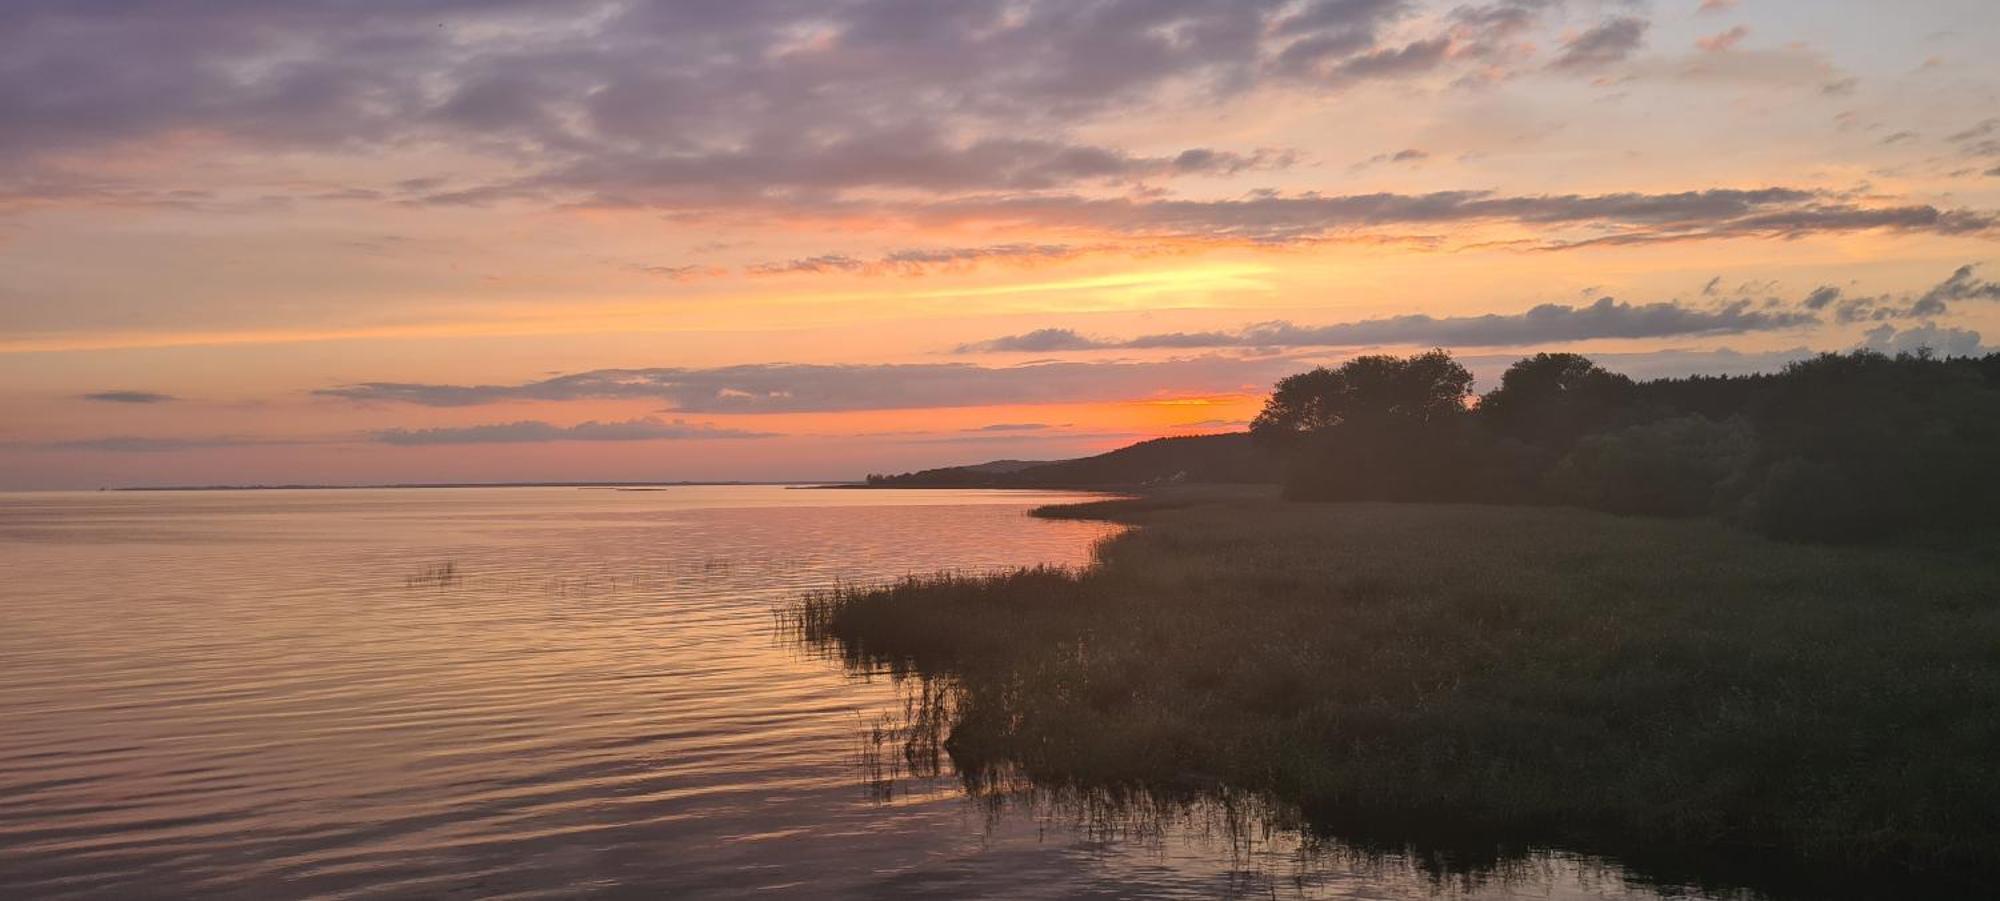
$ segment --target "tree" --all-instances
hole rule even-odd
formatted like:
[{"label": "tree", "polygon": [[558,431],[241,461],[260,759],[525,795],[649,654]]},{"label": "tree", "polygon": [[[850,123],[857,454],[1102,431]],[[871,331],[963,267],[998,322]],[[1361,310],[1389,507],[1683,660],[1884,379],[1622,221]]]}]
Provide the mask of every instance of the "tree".
[{"label": "tree", "polygon": [[1361,355],[1334,369],[1321,368],[1282,379],[1250,428],[1260,440],[1279,442],[1340,427],[1369,428],[1433,423],[1454,418],[1464,413],[1466,400],[1471,394],[1473,375],[1441,348],[1404,358],[1387,355]]},{"label": "tree", "polygon": [[1498,435],[1561,451],[1575,444],[1581,437],[1609,425],[1628,404],[1633,384],[1629,377],[1606,370],[1584,356],[1572,353],[1540,353],[1514,363],[1503,375],[1501,385],[1483,397],[1477,411],[1481,422]]},{"label": "tree", "polygon": [[1850,354],[1827,354],[1790,364],[1752,404],[1760,441],[1760,477],[1740,511],[1748,524],[1776,537],[1859,541],[1917,528],[1950,528],[1994,524],[2000,517],[2000,485],[1991,474],[2000,459],[2000,397],[1975,360],[1938,360],[1926,354],[1887,355],[1861,350]]},{"label": "tree", "polygon": [[1286,490],[1290,496],[1303,499],[1402,500],[1459,498],[1469,487],[1478,457],[1465,418],[1465,400],[1471,395],[1472,375],[1440,348],[1405,358],[1386,355],[1361,356],[1333,369],[1321,368],[1282,380],[1252,426],[1253,437],[1286,450]]},{"label": "tree", "polygon": [[1300,499],[1349,500],[1527,502],[1558,500],[1612,511],[1674,515],[1721,513],[1775,538],[1816,540],[1867,540],[1920,531],[1941,534],[2000,526],[2000,363],[2000,355],[1945,359],[1924,353],[1888,355],[1867,351],[1821,355],[1764,375],[1631,381],[1573,353],[1543,353],[1518,361],[1474,411],[1465,408],[1473,377],[1443,350],[1406,357],[1372,355],[1285,378],[1252,424],[1252,438],[1281,452],[1287,495]]}]

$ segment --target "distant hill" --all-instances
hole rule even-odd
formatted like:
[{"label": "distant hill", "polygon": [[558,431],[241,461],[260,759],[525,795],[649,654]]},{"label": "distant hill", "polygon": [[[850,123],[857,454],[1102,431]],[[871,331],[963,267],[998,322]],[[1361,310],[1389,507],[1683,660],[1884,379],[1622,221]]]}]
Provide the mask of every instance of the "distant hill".
[{"label": "distant hill", "polygon": [[1004,459],[957,468],[969,471],[990,474],[1008,474],[1035,467],[1049,465],[1053,462],[1066,462],[1064,461],[1049,461]]},{"label": "distant hill", "polygon": [[870,475],[868,485],[876,487],[1127,487],[1176,482],[1265,483],[1278,481],[1278,470],[1266,452],[1252,443],[1247,433],[1224,434],[1153,439],[1091,457],[1049,462],[1006,460],[967,466],[940,468],[896,475]]}]

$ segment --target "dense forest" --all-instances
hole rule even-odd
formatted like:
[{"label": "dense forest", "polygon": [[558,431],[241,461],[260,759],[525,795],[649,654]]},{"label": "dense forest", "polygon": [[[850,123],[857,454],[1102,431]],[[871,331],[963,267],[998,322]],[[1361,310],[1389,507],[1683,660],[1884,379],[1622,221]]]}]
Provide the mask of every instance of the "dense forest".
[{"label": "dense forest", "polygon": [[1991,471],[2000,461],[2000,354],[1943,360],[1927,354],[1828,353],[1764,375],[1632,381],[1573,353],[1542,353],[1515,363],[1493,391],[1475,397],[1471,374],[1442,349],[1406,357],[1371,355],[1283,379],[1252,426],[1251,435],[1280,459],[1287,496],[1304,500],[1401,500],[1560,503],[1620,513],[1723,516],[1775,537],[1818,540],[1865,540],[1926,528],[1956,528],[2000,522],[2000,482]]}]

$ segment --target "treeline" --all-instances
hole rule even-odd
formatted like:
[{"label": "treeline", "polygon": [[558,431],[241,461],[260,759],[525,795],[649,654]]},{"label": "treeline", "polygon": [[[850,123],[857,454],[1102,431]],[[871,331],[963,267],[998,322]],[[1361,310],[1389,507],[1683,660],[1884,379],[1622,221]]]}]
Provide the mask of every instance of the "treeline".
[{"label": "treeline", "polygon": [[1281,380],[1252,426],[1253,437],[1281,459],[1286,495],[1297,499],[1563,503],[1619,513],[1725,516],[1774,537],[1835,541],[1867,540],[1925,528],[1959,528],[2000,523],[2000,355],[1942,360],[1927,354],[1827,353],[1772,374],[1634,381],[1573,353],[1539,353],[1510,367],[1495,390],[1475,397],[1472,375],[1443,349],[1406,357],[1374,354]]}]

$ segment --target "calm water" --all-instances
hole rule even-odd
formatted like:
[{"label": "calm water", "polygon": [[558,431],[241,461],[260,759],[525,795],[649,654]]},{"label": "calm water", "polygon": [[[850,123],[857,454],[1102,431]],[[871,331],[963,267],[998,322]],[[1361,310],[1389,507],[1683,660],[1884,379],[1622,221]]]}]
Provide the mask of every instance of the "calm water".
[{"label": "calm water", "polygon": [[974,571],[1032,563],[1080,564],[1110,526],[1029,519],[1025,509],[1063,496],[961,491],[860,492],[705,486],[638,491],[549,488],[0,495],[0,896],[481,897],[660,896],[1024,896],[1651,897],[1605,864],[1548,853],[1481,880],[1433,880],[1409,862],[1308,847],[1251,810],[1215,802],[1129,818],[1028,797],[1000,806],[968,800],[952,778],[885,777],[863,733],[900,707],[898,686],[859,679],[793,645],[774,627],[773,608],[809,589],[947,568]]}]

